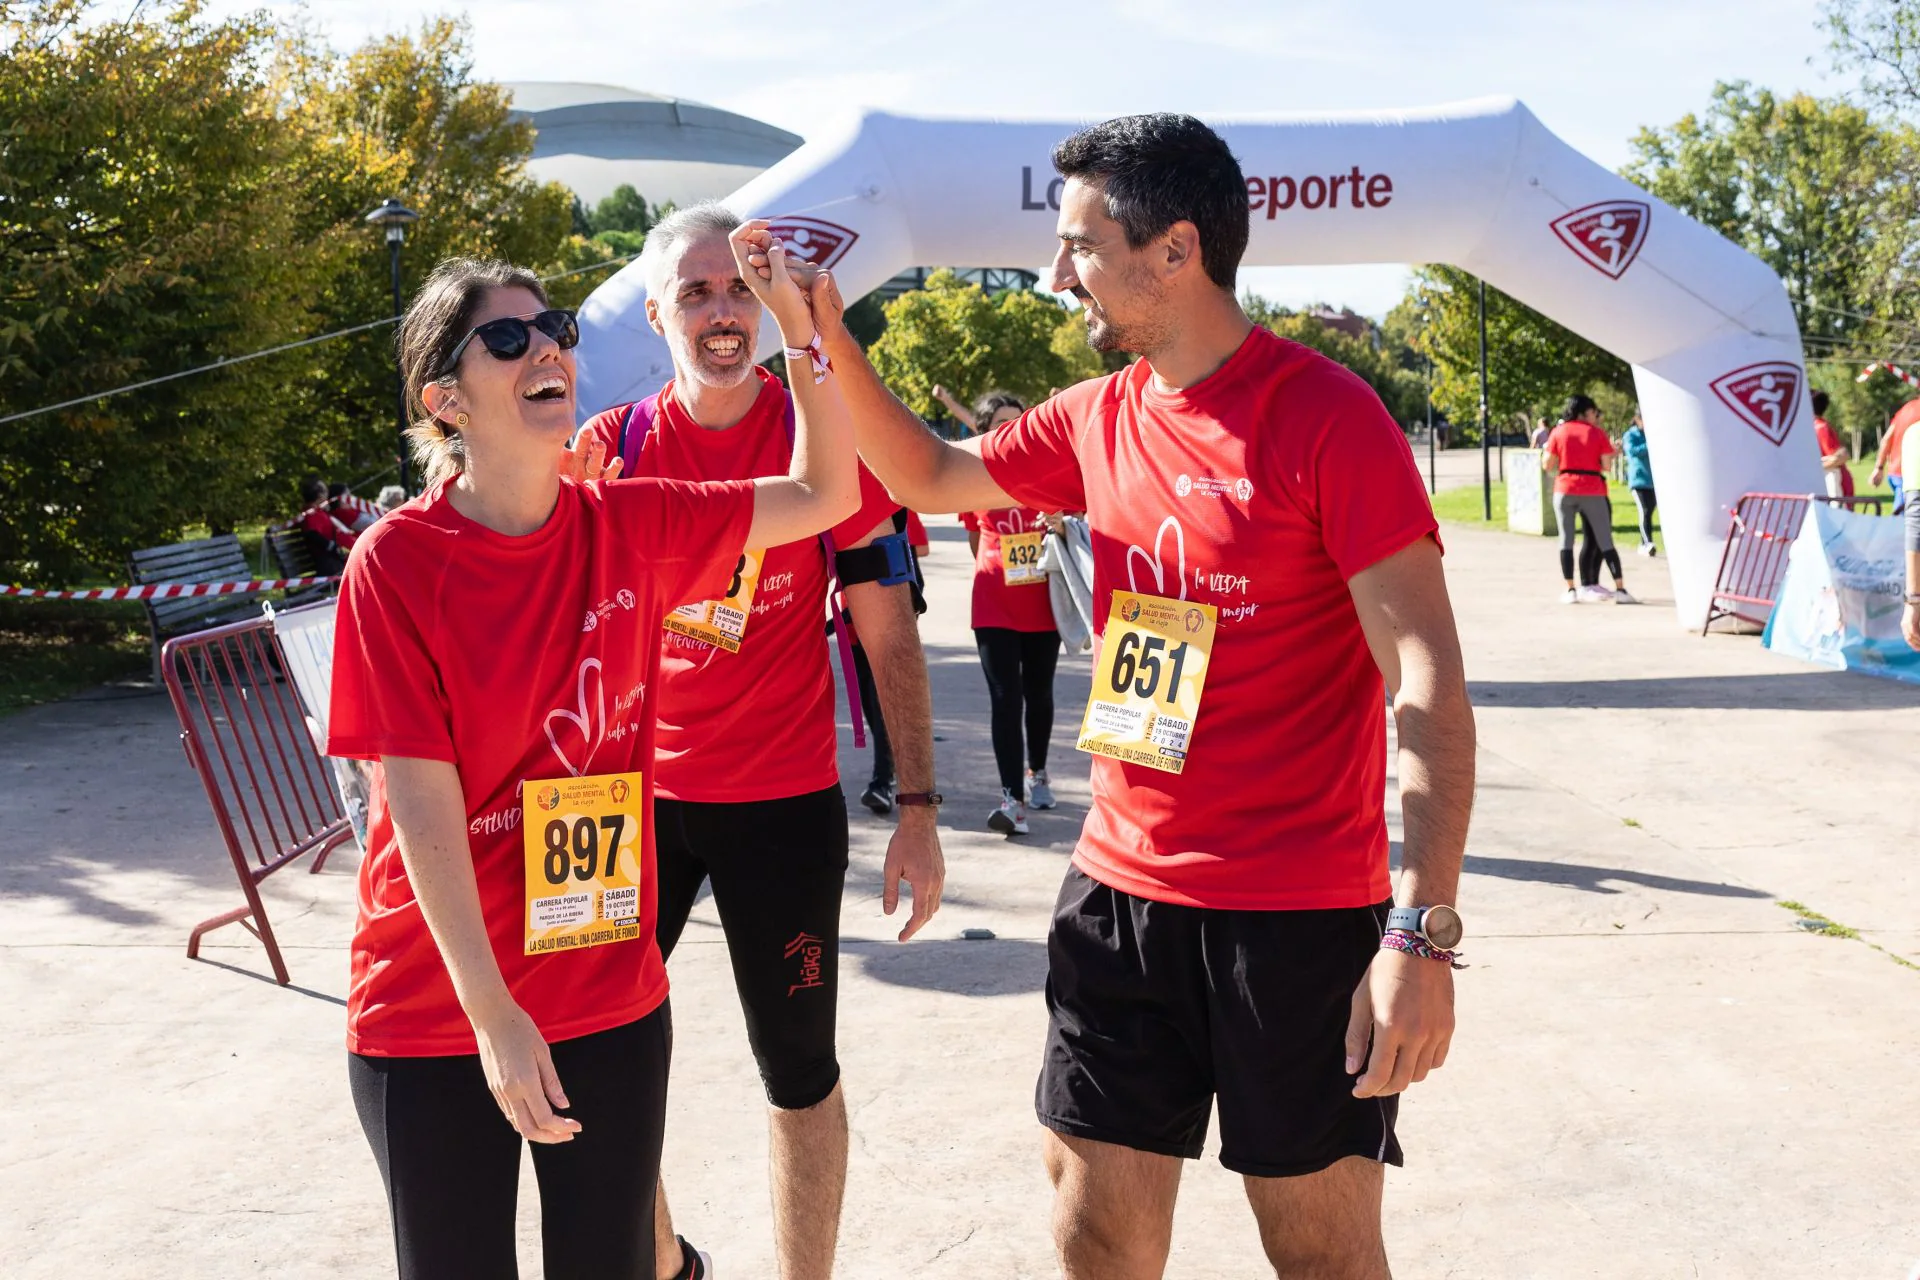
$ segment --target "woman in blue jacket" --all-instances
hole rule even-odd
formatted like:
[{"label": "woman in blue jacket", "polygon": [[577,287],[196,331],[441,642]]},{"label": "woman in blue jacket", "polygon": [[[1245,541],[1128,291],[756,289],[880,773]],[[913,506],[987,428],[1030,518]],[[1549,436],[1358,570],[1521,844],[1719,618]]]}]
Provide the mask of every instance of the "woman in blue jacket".
[{"label": "woman in blue jacket", "polygon": [[1633,491],[1637,505],[1640,534],[1639,554],[1650,556],[1658,555],[1653,538],[1653,520],[1657,501],[1644,427],[1640,414],[1635,413],[1631,427],[1622,436],[1622,450],[1625,458],[1627,484]]}]

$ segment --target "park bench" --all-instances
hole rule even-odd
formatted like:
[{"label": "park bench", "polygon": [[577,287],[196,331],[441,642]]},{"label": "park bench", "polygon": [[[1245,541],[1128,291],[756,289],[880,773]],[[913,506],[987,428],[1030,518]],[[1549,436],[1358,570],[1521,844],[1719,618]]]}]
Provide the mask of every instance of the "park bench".
[{"label": "park bench", "polygon": [[[265,542],[270,555],[284,579],[325,576],[313,553],[311,544],[304,530],[295,522],[268,526],[265,535]],[[334,590],[332,583],[287,591],[284,607],[291,608],[320,601],[330,597]]]},{"label": "park bench", "polygon": [[[128,566],[133,584],[247,581],[254,578],[236,535],[227,534],[132,552]],[[189,597],[145,601],[153,649],[153,668],[156,684],[161,680],[160,651],[165,641],[174,636],[188,634],[259,615],[257,592],[233,595]]]}]

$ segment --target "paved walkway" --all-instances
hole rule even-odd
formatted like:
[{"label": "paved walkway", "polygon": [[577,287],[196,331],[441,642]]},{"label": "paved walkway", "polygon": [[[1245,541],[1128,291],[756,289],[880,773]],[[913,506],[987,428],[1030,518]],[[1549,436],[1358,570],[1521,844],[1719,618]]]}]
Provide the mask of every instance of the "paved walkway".
[{"label": "paved walkway", "polygon": [[[1408,1167],[1388,1178],[1388,1239],[1401,1277],[1907,1277],[1920,1259],[1920,1168],[1911,1147],[1920,1111],[1920,974],[1892,957],[1920,962],[1920,860],[1913,857],[1911,765],[1920,758],[1920,690],[1789,664],[1744,638],[1698,639],[1676,629],[1660,564],[1628,563],[1647,608],[1561,607],[1550,545],[1451,527],[1449,565],[1479,710],[1481,787],[1462,902],[1471,931],[1454,1056],[1403,1108]],[[252,939],[229,928],[193,963],[181,954],[190,923],[239,900],[163,698],[105,693],[0,719],[0,1002],[11,1014],[0,1070],[0,1275],[28,1277],[357,1277],[391,1274],[385,1207],[345,1090],[341,1026],[354,859],[275,877],[266,889],[297,987],[275,988]],[[927,940],[900,947],[877,905],[885,823],[856,817],[841,1035],[855,1140],[840,1272],[851,1280],[1053,1276],[1031,1096],[1041,1032],[1045,918],[1086,803],[1086,762],[1069,748],[1087,678],[1084,659],[1063,664],[1055,761],[1063,807],[1015,843],[979,830],[993,794],[984,687],[965,625],[966,550],[957,527],[938,525],[926,632],[935,683],[950,892]],[[762,1102],[710,907],[702,905],[673,966],[678,1047],[665,1170],[681,1222],[735,1280],[772,1276]],[[1209,1158],[1186,1174],[1169,1276],[1199,1279],[1265,1275],[1237,1182]],[[1810,935],[1775,900],[1789,898],[1860,932],[1860,939]],[[530,1175],[522,1206],[524,1273],[538,1275]],[[996,941],[957,941],[982,925]]]}]

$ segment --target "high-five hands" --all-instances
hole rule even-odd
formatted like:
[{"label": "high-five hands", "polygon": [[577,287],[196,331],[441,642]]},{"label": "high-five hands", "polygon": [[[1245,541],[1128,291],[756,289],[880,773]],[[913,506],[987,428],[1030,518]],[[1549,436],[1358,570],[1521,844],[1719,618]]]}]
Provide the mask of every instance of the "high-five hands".
[{"label": "high-five hands", "polygon": [[[823,344],[830,346],[843,332],[845,305],[837,287],[837,280],[830,272],[790,255],[785,255],[786,272],[807,299],[815,329]],[[757,237],[745,260],[760,281],[771,284],[772,248],[779,240],[769,232]],[[750,288],[754,287],[754,278],[747,279]],[[747,225],[765,227],[765,222]]]},{"label": "high-five hands", "polygon": [[728,237],[742,279],[774,317],[787,347],[804,348],[812,344],[816,331],[808,293],[802,282],[802,263],[790,262],[785,245],[772,234],[767,220],[758,219],[746,221]]}]

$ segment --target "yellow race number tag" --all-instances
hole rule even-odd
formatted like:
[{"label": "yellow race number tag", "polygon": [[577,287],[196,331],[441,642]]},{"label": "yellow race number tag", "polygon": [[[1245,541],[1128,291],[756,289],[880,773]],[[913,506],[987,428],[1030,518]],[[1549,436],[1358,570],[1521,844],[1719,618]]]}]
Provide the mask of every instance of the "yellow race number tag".
[{"label": "yellow race number tag", "polygon": [[1004,581],[1009,586],[1041,584],[1045,582],[1046,574],[1038,568],[1045,536],[1044,530],[1001,535],[1000,543]]},{"label": "yellow race number tag", "polygon": [[1078,745],[1080,750],[1177,774],[1182,772],[1190,752],[1217,623],[1217,609],[1212,605],[1183,602],[1150,595],[1115,591],[1095,670],[1092,689]]},{"label": "yellow race number tag", "polygon": [[741,645],[762,570],[764,550],[748,549],[742,553],[727,592],[722,598],[683,605],[667,615],[664,625],[667,630],[737,653]]},{"label": "yellow race number tag", "polygon": [[523,788],[523,838],[527,906],[524,954],[539,954],[639,939],[645,812],[639,773],[527,781]]}]

